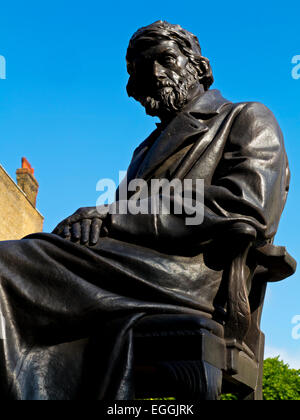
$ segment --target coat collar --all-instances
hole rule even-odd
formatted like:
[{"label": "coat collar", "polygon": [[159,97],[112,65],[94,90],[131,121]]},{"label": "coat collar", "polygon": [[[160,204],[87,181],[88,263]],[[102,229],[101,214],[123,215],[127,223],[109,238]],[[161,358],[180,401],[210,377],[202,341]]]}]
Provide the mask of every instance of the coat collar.
[{"label": "coat collar", "polygon": [[217,90],[212,90],[206,92],[202,95],[195,98],[192,102],[187,105],[181,113],[176,116],[162,132],[156,140],[146,155],[137,172],[136,177],[145,179],[163,162],[183,146],[188,144],[197,137],[198,138],[209,130],[208,120],[219,113],[225,104],[231,103],[222,97],[221,93]]},{"label": "coat collar", "polygon": [[208,90],[204,94],[197,97],[189,104],[184,108],[183,112],[193,113],[197,113],[207,115],[215,115],[220,113],[222,107],[227,104],[231,102],[224,98],[219,90]]}]

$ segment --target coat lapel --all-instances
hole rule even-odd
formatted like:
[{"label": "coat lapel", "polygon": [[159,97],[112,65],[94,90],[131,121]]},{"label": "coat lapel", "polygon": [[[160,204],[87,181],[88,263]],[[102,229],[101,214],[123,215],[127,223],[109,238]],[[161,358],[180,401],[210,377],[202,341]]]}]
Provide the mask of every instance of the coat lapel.
[{"label": "coat lapel", "polygon": [[[155,141],[150,149],[144,158],[141,163],[139,168],[136,174],[136,178],[140,178],[147,179],[155,169],[178,150],[192,142],[198,141],[207,133],[202,140],[207,139],[206,143],[211,142],[212,138],[208,135],[210,130],[208,120],[219,113],[222,107],[230,102],[221,96],[219,91],[213,90],[207,92],[194,100],[181,113],[177,115]],[[203,144],[203,148],[207,147],[207,144]]]},{"label": "coat lapel", "polygon": [[144,159],[152,145],[159,135],[159,130],[155,130],[135,151],[127,172],[127,178],[128,182],[129,182],[136,177]]},{"label": "coat lapel", "polygon": [[140,167],[137,174],[137,178],[142,178],[146,179],[153,171],[169,157],[171,156],[185,144],[186,145],[191,137],[198,136],[208,130],[208,127],[204,124],[196,120],[188,114],[184,112],[182,112],[172,121],[157,139],[148,153]]},{"label": "coat lapel", "polygon": [[138,146],[134,152],[131,162],[128,168],[126,176],[117,188],[116,195],[117,202],[120,198],[119,194],[121,189],[128,191],[128,183],[133,179],[137,178],[137,173],[144,159],[152,145],[159,135],[160,131],[161,130],[157,129],[143,142]]}]

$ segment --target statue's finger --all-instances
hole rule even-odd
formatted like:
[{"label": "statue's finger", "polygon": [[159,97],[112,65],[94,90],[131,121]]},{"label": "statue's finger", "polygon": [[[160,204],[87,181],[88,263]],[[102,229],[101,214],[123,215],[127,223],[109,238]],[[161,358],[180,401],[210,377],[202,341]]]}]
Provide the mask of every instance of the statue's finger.
[{"label": "statue's finger", "polygon": [[102,222],[100,219],[93,219],[91,226],[90,243],[92,245],[96,245],[99,240]]},{"label": "statue's finger", "polygon": [[81,225],[78,221],[77,223],[74,223],[71,228],[71,240],[75,242],[80,240],[81,236]]},{"label": "statue's finger", "polygon": [[92,221],[89,219],[83,219],[81,223],[81,244],[85,245],[86,244],[89,242],[90,237],[90,233]]},{"label": "statue's finger", "polygon": [[62,227],[62,234],[63,238],[67,238],[66,239],[70,238],[71,234],[70,231],[70,227],[67,223],[66,225]]}]

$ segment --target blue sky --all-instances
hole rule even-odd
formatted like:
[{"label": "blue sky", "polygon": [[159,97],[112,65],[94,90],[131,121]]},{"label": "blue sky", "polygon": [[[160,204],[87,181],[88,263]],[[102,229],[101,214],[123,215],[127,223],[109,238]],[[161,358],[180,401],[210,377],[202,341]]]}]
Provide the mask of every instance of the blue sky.
[{"label": "blue sky", "polygon": [[[227,1],[204,2],[198,1],[181,2],[177,0],[144,2],[130,1],[103,2],[94,0],[76,1],[54,0],[50,1],[12,1],[1,4],[0,27],[0,54],[7,60],[7,80],[0,80],[0,162],[13,177],[22,156],[26,156],[33,166],[40,185],[38,207],[45,217],[45,231],[51,231],[58,222],[82,206],[94,205],[97,199],[96,184],[100,178],[117,179],[119,170],[126,170],[134,148],[153,130],[155,120],[145,116],[142,108],[131,99],[127,98],[125,89],[127,77],[124,57],[130,36],[136,29],[159,19],[177,23],[198,35],[204,54],[210,58],[216,80],[213,87],[221,90],[224,96],[233,101],[260,101],[267,105],[275,114],[283,130],[292,173],[292,184],[289,199],[276,240],[278,245],[286,245],[294,257],[300,259],[299,223],[300,185],[300,81],[292,78],[292,57],[300,55],[299,28],[300,1]],[[279,354],[294,367],[300,368],[300,340],[292,339],[292,318],[300,312],[300,278],[298,273],[287,281],[269,286],[263,320],[263,329],[266,333],[267,355]]]}]

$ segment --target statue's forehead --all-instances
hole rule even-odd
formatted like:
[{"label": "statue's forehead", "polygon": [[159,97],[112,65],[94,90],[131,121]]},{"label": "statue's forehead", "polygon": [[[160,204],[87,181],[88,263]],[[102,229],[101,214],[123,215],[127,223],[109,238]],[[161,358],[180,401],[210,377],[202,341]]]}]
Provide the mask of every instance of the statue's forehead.
[{"label": "statue's forehead", "polygon": [[181,52],[176,42],[175,42],[171,40],[156,40],[148,39],[150,40],[145,39],[143,43],[140,44],[140,47],[137,52],[137,58],[147,58],[155,56],[161,54],[169,52],[173,52],[177,55],[181,53]]}]

